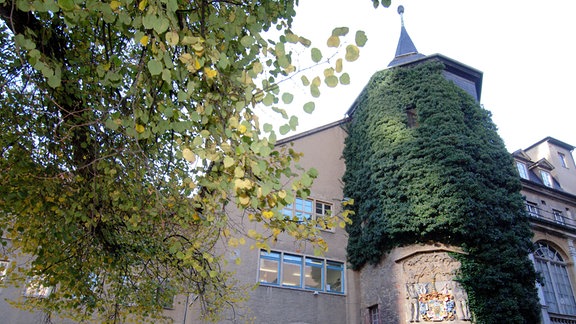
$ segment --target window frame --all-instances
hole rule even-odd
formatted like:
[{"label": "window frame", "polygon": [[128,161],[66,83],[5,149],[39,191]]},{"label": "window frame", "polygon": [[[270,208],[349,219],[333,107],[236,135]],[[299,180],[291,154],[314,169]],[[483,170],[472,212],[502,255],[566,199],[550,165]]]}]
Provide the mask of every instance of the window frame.
[{"label": "window frame", "polygon": [[533,253],[534,259],[534,265],[537,272],[540,273],[544,281],[544,285],[541,286],[543,291],[545,301],[548,307],[548,311],[552,313],[567,315],[576,315],[576,298],[574,294],[574,290],[570,278],[567,265],[559,251],[546,242],[535,242],[535,249]]},{"label": "window frame", "polygon": [[528,169],[525,163],[518,161],[516,161],[516,166],[519,176],[523,179],[529,179],[528,173]]},{"label": "window frame", "polygon": [[541,217],[540,214],[540,210],[537,203],[529,202],[531,201],[526,201],[525,203],[527,213],[528,211],[529,216],[536,217]]},{"label": "window frame", "polygon": [[[334,204],[321,199],[307,198],[296,197],[294,202],[285,206],[282,210],[282,214],[286,217],[299,223],[305,223],[308,221],[317,221],[323,217],[331,215],[334,209]],[[334,232],[334,227],[323,226],[317,223],[316,226],[322,230]],[[309,211],[307,208],[307,203],[311,203]],[[320,212],[318,208],[321,205]]]},{"label": "window frame", "polygon": [[368,310],[369,324],[381,324],[380,317],[379,306],[380,305],[376,304],[369,307],[368,306]]},{"label": "window frame", "polygon": [[554,221],[561,224],[565,224],[563,212],[560,210],[556,209],[552,209],[552,213],[554,217]]},{"label": "window frame", "polygon": [[[345,294],[345,262],[338,261],[293,253],[289,252],[272,251],[260,250],[259,264],[257,277],[258,283],[262,286],[271,286],[284,288],[336,294],[342,295]],[[264,280],[262,274],[273,269],[263,269],[264,264],[261,260],[275,261],[278,273],[275,281],[271,282]],[[320,288],[307,284],[306,275],[311,274],[313,269],[321,268]],[[299,285],[289,284],[286,283],[289,278],[285,276],[287,271],[291,271],[293,277],[297,277],[294,273],[297,268],[299,272]],[[329,285],[329,273],[333,277],[336,272],[339,285],[336,289]]]},{"label": "window frame", "polygon": [[540,170],[540,172],[541,178],[543,183],[546,187],[553,188],[553,181],[552,176],[549,171],[544,170]]},{"label": "window frame", "polygon": [[565,168],[568,168],[567,162],[565,154],[561,153],[562,152],[558,152],[557,151],[560,162],[561,166]]}]

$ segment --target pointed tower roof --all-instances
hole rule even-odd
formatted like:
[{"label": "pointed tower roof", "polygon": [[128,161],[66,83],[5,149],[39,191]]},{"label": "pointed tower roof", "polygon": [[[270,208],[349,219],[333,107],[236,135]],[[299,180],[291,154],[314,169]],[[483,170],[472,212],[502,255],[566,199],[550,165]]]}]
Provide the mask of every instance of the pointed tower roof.
[{"label": "pointed tower roof", "polygon": [[401,18],[401,29],[400,36],[395,55],[394,59],[389,63],[388,67],[390,67],[402,64],[416,60],[425,57],[423,54],[418,53],[418,52],[405,27],[403,18],[404,8],[401,4],[398,8],[398,12]]}]

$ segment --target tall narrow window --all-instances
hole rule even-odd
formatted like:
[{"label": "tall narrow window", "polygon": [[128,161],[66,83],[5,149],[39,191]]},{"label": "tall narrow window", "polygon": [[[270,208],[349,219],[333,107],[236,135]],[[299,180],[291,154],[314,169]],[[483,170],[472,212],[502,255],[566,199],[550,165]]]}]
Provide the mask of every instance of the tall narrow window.
[{"label": "tall narrow window", "polygon": [[285,254],[283,255],[282,272],[282,285],[292,287],[302,287],[302,257],[294,255]]},{"label": "tall narrow window", "polygon": [[276,252],[271,252],[261,251],[260,256],[259,278],[259,282],[263,283],[280,285],[279,279],[280,271],[280,253]]},{"label": "tall narrow window", "polygon": [[553,185],[552,178],[549,172],[542,170],[540,172],[542,179],[544,185],[548,187],[552,187]]},{"label": "tall narrow window", "polygon": [[328,230],[329,230],[333,229],[325,225],[324,218],[326,216],[332,215],[331,214],[332,205],[330,204],[319,201],[316,201],[315,206],[315,215],[317,222],[317,226],[323,229]]},{"label": "tall narrow window", "polygon": [[1,284],[6,275],[9,264],[9,261],[4,260],[0,260],[0,282]]},{"label": "tall narrow window", "polygon": [[418,127],[418,117],[416,109],[413,105],[406,107],[407,125],[409,128],[413,128]]},{"label": "tall narrow window", "polygon": [[521,178],[526,179],[528,179],[528,174],[526,166],[524,163],[520,162],[517,161],[516,164],[518,172]]},{"label": "tall narrow window", "polygon": [[554,249],[547,244],[542,242],[538,242],[534,253],[535,265],[536,271],[542,275],[544,281],[542,287],[545,299],[549,312],[553,313],[569,315],[576,315],[576,302],[570,282],[566,264],[560,254]]},{"label": "tall narrow window", "polygon": [[343,284],[344,280],[344,264],[337,262],[327,261],[326,288],[327,291],[331,292],[344,293],[344,288]]},{"label": "tall narrow window", "polygon": [[562,167],[567,168],[567,164],[565,156],[563,153],[558,152],[558,156]]},{"label": "tall narrow window", "polygon": [[307,257],[306,259],[304,275],[305,274],[304,282],[305,280],[305,288],[310,289],[318,290],[322,290],[323,284],[323,279],[324,261],[321,259],[311,258]]},{"label": "tall narrow window", "polygon": [[374,305],[370,307],[369,308],[369,318],[370,324],[380,324],[380,317],[378,305]]}]

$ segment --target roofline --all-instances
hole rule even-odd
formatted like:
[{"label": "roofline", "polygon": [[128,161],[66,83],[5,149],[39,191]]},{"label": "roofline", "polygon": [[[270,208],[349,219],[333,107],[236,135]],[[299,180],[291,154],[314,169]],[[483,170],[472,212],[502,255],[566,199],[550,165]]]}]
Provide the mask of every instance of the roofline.
[{"label": "roofline", "polygon": [[570,151],[573,151],[575,147],[571,145],[559,140],[549,136],[529,146],[528,148],[524,149],[524,151],[530,150],[531,149],[538,145],[542,144],[544,142],[550,142],[550,143],[564,148]]},{"label": "roofline", "polygon": [[[480,101],[482,88],[483,72],[470,66],[438,53],[436,53],[415,59],[411,61],[403,62],[385,69],[384,70],[416,64],[418,64],[428,60],[439,59],[446,67],[445,71],[451,72],[463,77],[468,76],[472,78],[475,84],[476,92],[478,97],[476,98],[479,103]],[[357,107],[359,98],[366,88],[368,84],[367,84],[356,98],[350,107],[346,112],[346,117],[352,116]]]},{"label": "roofline", "polygon": [[320,126],[288,137],[278,140],[275,145],[277,146],[286,144],[293,141],[312,135],[323,131],[328,129],[342,125],[350,119],[346,117],[345,118],[335,121],[331,123]]}]

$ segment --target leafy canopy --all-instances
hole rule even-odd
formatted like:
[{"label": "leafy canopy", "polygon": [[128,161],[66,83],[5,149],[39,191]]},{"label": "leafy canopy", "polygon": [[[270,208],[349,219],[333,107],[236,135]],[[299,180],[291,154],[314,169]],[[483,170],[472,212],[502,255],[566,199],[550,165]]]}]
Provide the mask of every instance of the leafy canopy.
[{"label": "leafy canopy", "polygon": [[378,263],[385,253],[395,247],[417,243],[438,242],[462,247],[465,254],[454,255],[462,264],[457,278],[467,290],[471,307],[479,323],[498,323],[505,317],[507,323],[539,323],[538,299],[535,288],[536,276],[528,255],[531,249],[531,232],[520,194],[520,182],[514,169],[512,159],[506,150],[488,113],[472,97],[443,76],[444,67],[441,62],[429,61],[414,66],[398,67],[376,73],[360,97],[351,122],[344,152],[346,162],[345,183],[345,196],[354,198],[352,223],[346,227],[349,234],[348,255],[352,266],[357,269],[368,263]]},{"label": "leafy canopy", "polygon": [[[208,319],[225,305],[243,297],[235,288],[220,253],[215,250],[218,241],[233,247],[251,241],[254,247],[267,248],[267,242],[284,232],[299,240],[316,243],[320,251],[326,248],[315,223],[301,225],[284,218],[279,211],[298,196],[306,196],[317,171],[298,168],[299,154],[288,147],[278,149],[273,125],[261,125],[253,109],[258,104],[283,115],[287,122],[279,128],[281,135],[295,128],[299,122],[279,106],[292,103],[293,95],[280,91],[280,82],[299,73],[292,63],[291,47],[311,48],[310,40],[291,32],[290,25],[295,12],[295,1],[123,0],[0,0],[0,76],[0,226],[6,255],[15,260],[11,266],[10,282],[17,283],[33,277],[40,285],[56,287],[48,298],[26,300],[22,307],[38,307],[47,312],[82,320],[97,316],[108,319],[161,317],[162,302],[177,292],[200,296]],[[303,83],[316,98],[323,84],[330,87],[351,82],[342,67],[344,60],[355,61],[367,36],[357,31],[354,44],[345,42],[348,28],[336,28],[327,44],[343,54],[319,76],[300,75]],[[265,230],[244,232],[241,220],[260,222]],[[319,49],[310,48],[311,59],[318,64],[326,63]],[[230,210],[247,217],[240,219],[228,217]],[[313,101],[302,107],[308,112],[315,110]],[[330,228],[337,215],[323,220]]]}]

